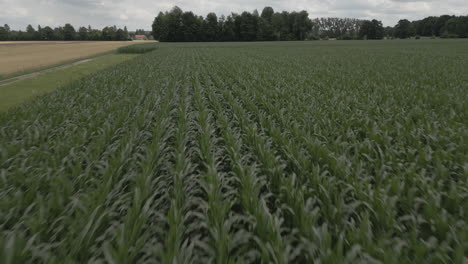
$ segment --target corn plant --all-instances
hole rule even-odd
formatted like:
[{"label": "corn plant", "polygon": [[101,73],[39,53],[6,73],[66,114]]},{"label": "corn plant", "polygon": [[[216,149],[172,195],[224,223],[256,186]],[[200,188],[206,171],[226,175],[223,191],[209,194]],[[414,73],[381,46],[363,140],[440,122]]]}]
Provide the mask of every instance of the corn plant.
[{"label": "corn plant", "polygon": [[0,115],[0,263],[80,263],[84,262],[141,263],[466,263],[468,248],[468,174],[467,147],[468,55],[466,41],[424,40],[417,43],[404,41],[380,42],[212,43],[163,43],[127,47],[125,52],[153,51],[127,62],[96,73]]}]

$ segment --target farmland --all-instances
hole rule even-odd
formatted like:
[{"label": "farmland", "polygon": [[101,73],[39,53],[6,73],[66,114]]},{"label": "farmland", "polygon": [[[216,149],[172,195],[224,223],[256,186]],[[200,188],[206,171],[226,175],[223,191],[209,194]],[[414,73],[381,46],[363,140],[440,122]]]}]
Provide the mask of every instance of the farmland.
[{"label": "farmland", "polygon": [[[109,54],[90,59],[87,61],[82,59],[79,64],[73,65],[68,64],[60,67],[33,73],[29,75],[23,75],[18,77],[18,81],[8,82],[12,79],[7,79],[4,84],[1,80],[0,83],[0,113],[36,97],[54,90],[86,76],[94,73],[99,70],[107,68],[113,65],[121,63],[134,57],[134,55],[122,54]],[[29,78],[25,77],[32,76]]]},{"label": "farmland", "polygon": [[121,47],[131,45],[132,42],[123,41],[95,42],[78,42],[43,41],[41,42],[0,42],[0,77],[19,73],[28,72],[62,63],[111,51]]},{"label": "farmland", "polygon": [[468,143],[468,41],[421,40],[417,41],[346,41],[259,43],[161,43],[158,49],[87,77],[0,115],[0,229],[0,263],[22,263],[30,261],[49,263],[99,262],[128,263],[466,263],[468,248]]}]

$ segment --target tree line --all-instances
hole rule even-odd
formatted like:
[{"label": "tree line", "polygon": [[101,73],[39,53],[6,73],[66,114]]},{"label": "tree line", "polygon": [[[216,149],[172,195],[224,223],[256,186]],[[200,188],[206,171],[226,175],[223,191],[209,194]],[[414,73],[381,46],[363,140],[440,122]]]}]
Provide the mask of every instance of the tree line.
[{"label": "tree line", "polygon": [[409,20],[405,19],[399,21],[395,27],[390,27],[386,28],[386,35],[397,38],[406,38],[423,36],[428,37],[455,38],[468,38],[468,16],[457,16],[443,15],[438,17],[432,16],[423,19],[410,22]]},{"label": "tree line", "polygon": [[[190,11],[184,12],[177,6],[168,11],[161,12],[156,16],[152,25],[152,34],[156,40],[165,42],[228,41],[272,41],[333,39],[344,40],[369,39],[425,37],[458,38],[468,38],[468,16],[456,16],[444,15],[437,17],[433,16],[414,21],[402,19],[393,27],[383,27],[382,22],[378,20],[365,20],[349,18],[322,18],[310,19],[307,11],[293,12],[276,12],[270,7],[265,7],[260,14],[257,10],[250,12],[245,11],[240,14],[232,13],[231,15],[218,17],[215,13],[210,13],[205,17],[199,16]],[[121,29],[115,26],[105,27],[101,30],[89,27],[81,27],[77,30],[70,24],[53,28],[37,26],[37,29],[29,24],[24,32],[12,30],[6,23],[4,27],[0,26],[0,41],[56,40],[60,41],[77,40],[110,41],[118,41],[127,40],[129,35],[127,28]],[[136,34],[145,34],[145,30],[137,30]]]},{"label": "tree line", "polygon": [[306,11],[296,12],[288,13],[290,12],[275,13],[271,7],[266,7],[260,15],[256,10],[252,13],[248,12],[244,12],[240,14],[233,14],[226,17],[222,16],[218,18],[215,13],[209,13],[205,18],[196,15],[192,12],[183,12],[179,7],[175,7],[170,11],[165,13],[161,12],[156,17],[152,26],[154,38],[160,41],[190,42],[195,41],[257,41],[280,40],[303,40],[307,38],[307,34],[313,26]]},{"label": "tree line", "polygon": [[260,14],[256,9],[252,12],[232,13],[231,15],[218,17],[215,13],[210,13],[205,17],[199,16],[190,11],[185,12],[176,6],[169,11],[161,12],[156,16],[152,25],[152,33],[155,39],[164,42],[227,41],[267,41],[335,39],[344,40],[371,39],[396,38],[406,38],[418,36],[451,37],[468,37],[468,16],[449,16],[431,17],[416,21],[401,20],[393,27],[384,27],[381,21],[375,19],[371,20],[365,20],[349,18],[322,18],[310,19],[307,11],[293,12],[276,12],[270,7],[265,7]]},{"label": "tree line", "polygon": [[48,26],[44,27],[38,26],[36,30],[32,25],[27,25],[26,31],[16,31],[10,29],[9,25],[5,24],[2,28],[0,25],[0,41],[44,41],[48,40],[61,41],[70,41],[74,40],[89,41],[121,41],[128,40],[129,33],[126,27],[123,29],[113,26],[105,27],[101,30],[91,28],[91,26],[85,27],[79,27],[77,31],[71,24],[66,24],[63,26],[52,28]]},{"label": "tree line", "polygon": [[257,10],[250,12],[245,11],[240,14],[233,13],[227,17],[223,16],[219,17],[214,13],[209,13],[206,17],[198,16],[190,11],[184,12],[177,6],[166,12],[160,12],[154,20],[152,26],[154,38],[160,41],[179,42],[210,41],[268,41],[309,40],[335,38],[340,39],[380,39],[384,37],[384,29],[381,21],[375,20],[370,21],[350,18],[319,18],[311,20],[307,11],[293,12],[275,12],[272,7],[265,7],[260,14]]}]

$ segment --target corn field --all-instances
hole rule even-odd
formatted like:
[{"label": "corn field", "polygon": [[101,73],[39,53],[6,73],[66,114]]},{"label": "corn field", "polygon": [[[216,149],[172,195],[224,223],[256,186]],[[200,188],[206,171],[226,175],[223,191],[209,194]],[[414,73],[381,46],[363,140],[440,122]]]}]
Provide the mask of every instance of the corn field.
[{"label": "corn field", "polygon": [[97,73],[0,115],[0,263],[396,263],[468,263],[468,257],[468,48],[467,41],[415,41],[250,43],[160,44],[158,49],[127,62]]}]

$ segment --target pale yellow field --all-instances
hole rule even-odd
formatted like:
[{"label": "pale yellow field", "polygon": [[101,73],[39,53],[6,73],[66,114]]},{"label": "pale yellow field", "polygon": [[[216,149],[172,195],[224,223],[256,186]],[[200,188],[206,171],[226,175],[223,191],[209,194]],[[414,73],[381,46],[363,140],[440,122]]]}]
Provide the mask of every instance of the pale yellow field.
[{"label": "pale yellow field", "polygon": [[130,45],[136,43],[129,41],[123,42],[54,42],[0,42],[0,75],[9,75],[22,72],[29,71],[46,67],[85,57],[87,57],[106,52],[116,49],[120,47]]}]

